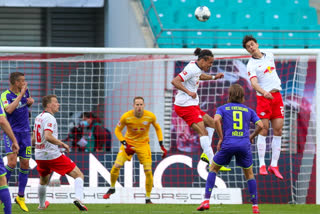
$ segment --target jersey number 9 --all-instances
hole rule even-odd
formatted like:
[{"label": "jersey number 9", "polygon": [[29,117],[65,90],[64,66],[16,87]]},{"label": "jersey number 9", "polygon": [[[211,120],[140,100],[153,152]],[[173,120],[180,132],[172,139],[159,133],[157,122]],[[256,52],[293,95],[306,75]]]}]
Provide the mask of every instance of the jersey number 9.
[{"label": "jersey number 9", "polygon": [[233,111],[233,121],[234,121],[233,125],[233,129],[242,130],[243,128],[243,115],[242,111]]}]

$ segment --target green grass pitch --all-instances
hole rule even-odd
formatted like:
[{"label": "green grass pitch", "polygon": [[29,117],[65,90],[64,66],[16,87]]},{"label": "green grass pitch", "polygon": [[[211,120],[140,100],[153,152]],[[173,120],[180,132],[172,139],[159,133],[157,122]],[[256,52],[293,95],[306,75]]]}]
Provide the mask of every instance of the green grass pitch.
[{"label": "green grass pitch", "polygon": [[[41,211],[37,209],[38,204],[27,204],[29,209],[29,214],[40,213],[44,213],[49,214],[53,213],[62,214],[87,213],[94,214],[122,214],[120,213],[129,214],[142,214],[146,213],[155,214],[171,214],[178,213],[176,214],[199,213],[209,213],[232,214],[251,214],[252,212],[250,204],[240,205],[211,205],[210,210],[201,212],[195,210],[199,205],[169,204],[147,204],[149,205],[141,204],[87,204],[89,212],[82,212],[78,211],[74,205],[70,203],[71,204],[51,204],[47,210]],[[315,214],[320,213],[320,205],[287,205],[261,204],[259,206],[261,214]],[[12,213],[25,213],[20,210],[17,204],[12,204]]]}]

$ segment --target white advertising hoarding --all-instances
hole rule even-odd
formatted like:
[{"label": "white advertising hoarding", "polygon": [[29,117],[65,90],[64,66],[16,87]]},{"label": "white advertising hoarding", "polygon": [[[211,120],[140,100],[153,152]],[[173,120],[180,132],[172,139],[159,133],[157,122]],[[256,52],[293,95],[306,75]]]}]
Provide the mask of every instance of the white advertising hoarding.
[{"label": "white advertising hoarding", "polygon": [[[116,193],[111,196],[110,199],[103,199],[103,196],[109,187],[84,187],[84,196],[83,203],[87,204],[91,203],[100,204],[133,203],[132,204],[140,203],[141,204],[145,203],[145,189],[141,188],[116,188]],[[153,188],[151,195],[151,199],[154,203],[161,204],[200,204],[204,199],[204,188]],[[212,192],[210,203],[213,204],[242,204],[242,196],[240,188],[229,188],[223,189],[215,188]],[[74,199],[74,189],[68,185],[66,186],[63,185],[59,187],[47,187],[47,200],[51,203],[72,203]],[[26,203],[39,203],[37,188],[33,188],[27,187],[25,193]],[[18,194],[18,187],[9,187],[12,199]]]}]

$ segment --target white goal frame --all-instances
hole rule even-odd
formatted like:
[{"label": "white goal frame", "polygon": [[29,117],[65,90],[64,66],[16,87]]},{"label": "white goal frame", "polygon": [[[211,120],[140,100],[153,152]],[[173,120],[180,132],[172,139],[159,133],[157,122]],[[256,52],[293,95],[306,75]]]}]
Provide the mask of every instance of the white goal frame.
[{"label": "white goal frame", "polygon": [[[52,53],[79,54],[101,54],[124,55],[189,55],[193,55],[194,49],[180,49],[174,48],[170,49],[166,48],[72,48],[50,47],[0,47],[0,55],[14,53]],[[320,49],[269,49],[267,50],[273,53],[277,56],[314,56],[316,59],[316,74],[320,73]],[[320,204],[320,136],[320,123],[317,123],[316,126],[316,164],[317,162],[316,171],[316,204]],[[243,49],[211,49],[214,55],[218,57],[235,56],[243,56],[249,54]],[[320,121],[320,75],[316,75],[316,95],[319,95],[316,98],[316,120]]]}]

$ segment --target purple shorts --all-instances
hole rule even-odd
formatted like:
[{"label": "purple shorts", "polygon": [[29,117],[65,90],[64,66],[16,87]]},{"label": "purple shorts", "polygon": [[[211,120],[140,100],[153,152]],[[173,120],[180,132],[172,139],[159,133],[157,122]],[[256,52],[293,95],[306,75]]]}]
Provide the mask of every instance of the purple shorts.
[{"label": "purple shorts", "polygon": [[221,166],[228,165],[230,162],[233,156],[235,156],[237,165],[243,168],[250,168],[253,164],[251,148],[251,144],[249,140],[250,139],[244,138],[246,139],[239,139],[235,141],[234,139],[227,139],[222,142],[221,149],[215,155],[213,159],[214,163]]},{"label": "purple shorts", "polygon": [[[18,142],[20,148],[19,151],[18,156],[22,158],[29,159],[30,159],[32,154],[31,145],[31,136],[30,132],[14,132],[14,134]],[[12,142],[6,134],[4,134],[4,142],[6,153],[7,154],[13,153],[12,152],[12,147],[11,149],[12,143]]]}]

